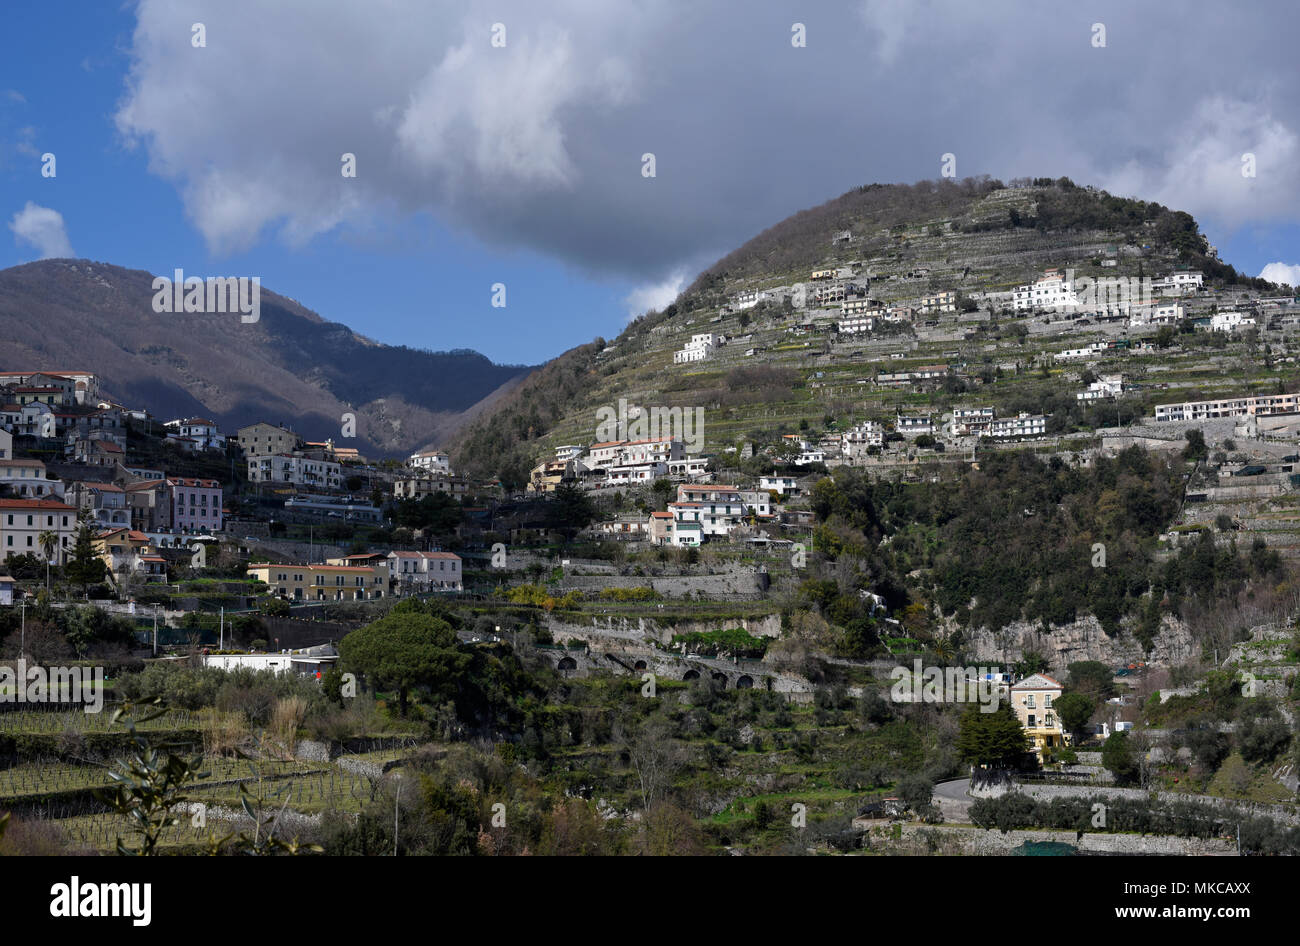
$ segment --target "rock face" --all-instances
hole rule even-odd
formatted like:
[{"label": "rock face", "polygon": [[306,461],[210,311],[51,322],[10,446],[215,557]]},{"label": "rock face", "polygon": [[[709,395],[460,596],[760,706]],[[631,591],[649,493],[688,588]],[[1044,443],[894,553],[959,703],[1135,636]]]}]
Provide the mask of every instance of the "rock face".
[{"label": "rock face", "polygon": [[1069,624],[1052,626],[1049,633],[1044,633],[1041,625],[1018,621],[997,631],[981,628],[965,635],[974,660],[1007,663],[1019,660],[1028,652],[1043,653],[1052,667],[1063,668],[1075,661],[1094,660],[1116,666],[1139,661],[1150,664],[1167,665],[1181,662],[1194,656],[1195,645],[1186,627],[1180,620],[1166,616],[1149,652],[1145,650],[1142,643],[1125,630],[1114,636],[1107,635],[1095,617],[1090,615]]}]

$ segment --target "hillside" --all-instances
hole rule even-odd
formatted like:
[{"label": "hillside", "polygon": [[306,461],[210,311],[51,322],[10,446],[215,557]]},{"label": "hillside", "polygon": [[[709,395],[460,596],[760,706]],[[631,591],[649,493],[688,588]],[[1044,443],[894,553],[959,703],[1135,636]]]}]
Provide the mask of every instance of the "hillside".
[{"label": "hillside", "polygon": [[[863,186],[776,224],[702,272],[671,306],[636,320],[607,347],[601,339],[561,355],[458,435],[452,451],[465,469],[522,484],[524,473],[560,443],[591,443],[596,409],[626,398],[637,404],[704,407],[707,453],[837,420],[888,417],[909,399],[862,388],[886,360],[900,371],[913,363],[958,361],[969,365],[1028,367],[1036,352],[1023,343],[1030,327],[997,319],[990,302],[987,323],[976,328],[952,315],[919,333],[910,328],[847,339],[820,332],[797,334],[797,316],[820,319],[825,330],[834,316],[827,311],[783,309],[766,303],[738,313],[726,305],[739,292],[808,282],[811,270],[832,267],[850,271],[854,280],[869,283],[871,299],[886,303],[952,289],[985,308],[984,295],[1008,292],[1052,267],[1073,268],[1081,275],[1139,277],[1163,273],[1180,264],[1203,271],[1208,284],[1228,291],[1270,288],[1217,260],[1191,216],[1153,203],[1117,197],[1061,179],[1021,180],[1008,185],[985,179]],[[696,331],[721,333],[733,340],[706,362],[675,366],[672,357]],[[1040,400],[1060,387],[1056,380],[1017,377],[1001,390],[1022,409],[1041,409]]]},{"label": "hillside", "polygon": [[57,259],[0,270],[0,329],[6,337],[2,369],[92,370],[100,375],[106,394],[128,405],[146,407],[159,417],[206,415],[228,429],[259,420],[288,423],[308,439],[339,438],[342,413],[356,413],[358,448],[369,454],[402,454],[448,437],[475,408],[528,373],[528,367],[495,365],[475,351],[430,352],[375,343],[262,286],[259,322],[244,325],[238,315],[153,312],[152,274],[91,261]]}]

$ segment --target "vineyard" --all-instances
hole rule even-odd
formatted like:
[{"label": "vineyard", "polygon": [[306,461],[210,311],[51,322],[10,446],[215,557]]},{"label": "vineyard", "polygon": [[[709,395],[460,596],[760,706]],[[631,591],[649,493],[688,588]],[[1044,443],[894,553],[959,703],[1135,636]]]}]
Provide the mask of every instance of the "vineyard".
[{"label": "vineyard", "polygon": [[[241,808],[241,785],[266,817],[280,817],[283,832],[291,836],[329,811],[355,813],[372,800],[389,771],[400,766],[407,749],[375,738],[373,750],[339,756],[328,762],[262,757],[207,756],[203,761],[204,777],[187,788],[185,811],[178,811],[180,823],[164,832],[160,844],[173,849],[205,844],[208,839],[251,830],[253,824]],[[72,847],[112,852],[119,838],[128,839],[134,827],[126,817],[109,811],[95,791],[111,786],[110,772],[117,767],[117,757],[94,752],[95,735],[121,734],[122,725],[112,726],[112,713],[88,715],[78,711],[21,711],[3,713],[0,735],[7,753],[0,755],[0,811],[11,810],[25,818],[55,824]],[[200,744],[195,737],[205,724],[198,714],[179,711],[137,725],[157,745],[176,743],[178,755]],[[119,753],[124,746],[114,741],[112,750]]]}]

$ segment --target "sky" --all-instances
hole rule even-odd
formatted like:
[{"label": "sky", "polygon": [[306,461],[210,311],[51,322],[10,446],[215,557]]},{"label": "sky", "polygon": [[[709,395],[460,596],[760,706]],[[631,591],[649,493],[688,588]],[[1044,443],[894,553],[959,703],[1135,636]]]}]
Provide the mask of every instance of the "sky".
[{"label": "sky", "polygon": [[1300,284],[1300,72],[1293,63],[1300,8],[1291,0],[1119,2],[1047,0],[748,0],[743,5],[676,0],[275,0],[12,0],[4,6],[0,69],[0,267],[70,255],[163,274],[246,276],[374,339],[433,350],[472,348],[501,363],[536,364],[596,337],[614,338],[633,316],[666,305],[701,269],[784,217],[864,184],[933,180],[950,153],[958,177],[1060,176],[1191,212],[1225,260],[1247,274]]}]

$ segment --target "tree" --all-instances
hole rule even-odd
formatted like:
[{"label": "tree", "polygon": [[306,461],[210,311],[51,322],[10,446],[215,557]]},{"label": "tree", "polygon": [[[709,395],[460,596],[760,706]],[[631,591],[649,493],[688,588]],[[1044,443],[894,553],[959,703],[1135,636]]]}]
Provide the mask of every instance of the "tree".
[{"label": "tree", "polygon": [[104,562],[95,551],[91,529],[89,523],[83,521],[78,530],[72,553],[72,558],[65,566],[65,574],[68,580],[78,585],[83,589],[104,579],[107,569]]},{"label": "tree", "polygon": [[553,521],[560,527],[572,533],[584,528],[595,518],[595,510],[589,498],[581,488],[570,484],[562,483],[555,489],[552,513]]},{"label": "tree", "polygon": [[1136,781],[1139,771],[1139,761],[1133,746],[1130,741],[1128,732],[1120,731],[1110,735],[1103,746],[1101,756],[1102,765],[1114,775],[1118,783],[1125,784]]},{"label": "tree", "polygon": [[364,675],[371,685],[395,688],[398,692],[400,716],[406,717],[409,692],[415,688],[428,688],[433,702],[453,701],[458,696],[459,685],[471,662],[470,656],[460,651],[455,631],[448,622],[424,613],[392,613],[346,635],[339,643],[340,663],[347,670]]},{"label": "tree", "polygon": [[58,544],[58,537],[56,533],[50,530],[44,530],[38,536],[37,542],[44,552],[46,563],[46,589],[48,590],[50,586],[50,565],[54,550]]},{"label": "tree", "polygon": [[1183,458],[1189,460],[1202,460],[1209,454],[1202,430],[1192,428],[1186,431],[1185,436],[1187,444],[1183,451]]},{"label": "tree", "polygon": [[1000,702],[995,712],[983,712],[979,704],[971,704],[961,717],[955,746],[962,758],[973,765],[995,768],[1007,768],[1017,765],[1031,748],[1028,737],[1008,703]]},{"label": "tree", "polygon": [[1096,705],[1092,700],[1080,693],[1074,692],[1068,692],[1057,698],[1052,704],[1052,708],[1059,718],[1064,729],[1078,736],[1085,728],[1095,709]]}]

